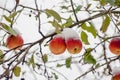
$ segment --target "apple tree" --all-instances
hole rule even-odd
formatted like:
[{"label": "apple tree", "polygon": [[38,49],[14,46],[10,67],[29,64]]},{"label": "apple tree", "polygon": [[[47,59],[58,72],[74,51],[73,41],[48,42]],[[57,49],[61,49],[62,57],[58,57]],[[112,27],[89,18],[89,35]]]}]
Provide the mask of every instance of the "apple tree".
[{"label": "apple tree", "polygon": [[120,27],[120,0],[0,0],[0,80],[40,80],[120,80],[120,69],[119,71],[120,65]]}]

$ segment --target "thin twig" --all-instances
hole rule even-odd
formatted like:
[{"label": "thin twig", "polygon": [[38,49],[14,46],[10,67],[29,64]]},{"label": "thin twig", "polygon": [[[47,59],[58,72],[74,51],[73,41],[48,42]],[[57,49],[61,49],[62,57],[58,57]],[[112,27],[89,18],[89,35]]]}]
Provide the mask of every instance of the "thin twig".
[{"label": "thin twig", "polygon": [[75,9],[74,10],[73,0],[70,0],[72,8],[76,21],[77,23],[79,21],[77,17]]},{"label": "thin twig", "polygon": [[44,76],[46,74],[47,75],[47,79],[50,80],[49,74],[47,70],[47,69],[43,56],[44,56],[42,52],[41,42],[40,44],[39,42],[41,56],[42,56],[42,60],[44,65],[45,70],[44,71]]},{"label": "thin twig", "polygon": [[43,38],[44,36],[44,35],[41,31],[41,24],[40,13],[38,7],[37,0],[35,0],[36,9],[38,13],[37,15],[38,19],[38,31],[42,36]]},{"label": "thin twig", "polygon": [[4,10],[10,13],[11,13],[11,11],[5,8],[1,7],[0,8],[0,9]]},{"label": "thin twig", "polygon": [[107,68],[109,71],[108,73],[111,74],[111,70],[112,71],[110,66],[110,62],[109,64],[106,53],[105,41],[102,46],[103,46],[103,50],[104,58],[106,62]]}]

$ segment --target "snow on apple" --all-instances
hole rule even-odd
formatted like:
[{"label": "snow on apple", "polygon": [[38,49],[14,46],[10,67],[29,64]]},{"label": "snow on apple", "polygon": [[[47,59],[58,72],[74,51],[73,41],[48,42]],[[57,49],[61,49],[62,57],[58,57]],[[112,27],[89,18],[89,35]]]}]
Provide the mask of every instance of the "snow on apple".
[{"label": "snow on apple", "polygon": [[65,41],[66,40],[70,38],[74,38],[79,39],[79,34],[78,36],[77,32],[70,28],[64,28],[62,32],[62,33],[65,37]]},{"label": "snow on apple", "polygon": [[113,71],[112,69],[112,74],[115,75],[120,74],[120,67],[114,67]]}]

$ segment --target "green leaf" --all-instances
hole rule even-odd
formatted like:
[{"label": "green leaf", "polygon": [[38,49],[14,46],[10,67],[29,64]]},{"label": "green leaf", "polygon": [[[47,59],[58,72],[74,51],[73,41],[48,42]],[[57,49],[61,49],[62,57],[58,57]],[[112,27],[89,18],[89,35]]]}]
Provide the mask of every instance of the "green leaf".
[{"label": "green leaf", "polygon": [[90,48],[87,48],[86,51],[86,53],[88,53],[92,51],[94,49]]},{"label": "green leaf", "polygon": [[115,0],[104,0],[109,3],[111,3],[109,4],[114,6],[114,4]]},{"label": "green leaf", "polygon": [[93,49],[89,48],[85,50],[87,51],[84,53],[84,62],[90,64],[96,64],[96,62],[95,58],[91,55],[91,50]]},{"label": "green leaf", "polygon": [[120,0],[100,0],[100,4],[103,6],[107,4],[108,3],[113,6],[120,6]]},{"label": "green leaf", "polygon": [[52,73],[54,76],[55,80],[59,79],[57,74],[56,76],[56,73]]},{"label": "green leaf", "polygon": [[120,0],[115,0],[115,4],[114,2],[115,6],[119,6],[120,8]]},{"label": "green leaf", "polygon": [[110,23],[110,19],[108,15],[105,15],[105,18],[100,29],[103,33],[106,32]]},{"label": "green leaf", "polygon": [[91,6],[93,4],[88,4],[86,8],[87,11]]},{"label": "green leaf", "polygon": [[54,19],[58,20],[59,23],[61,20],[61,18],[59,14],[55,11],[50,9],[46,9],[46,13],[50,16],[52,16],[54,17]]},{"label": "green leaf", "polygon": [[102,6],[106,5],[106,1],[104,0],[100,0],[100,3]]},{"label": "green leaf", "polygon": [[70,16],[62,26],[65,27],[63,26],[67,27],[71,25],[72,25],[73,20],[72,19]]},{"label": "green leaf", "polygon": [[10,18],[14,18],[17,14],[17,12],[12,13],[9,17]]},{"label": "green leaf", "polygon": [[17,77],[21,76],[20,75],[21,69],[19,66],[16,66],[13,71],[14,75]]},{"label": "green leaf", "polygon": [[48,60],[48,58],[47,54],[44,54],[42,57],[42,58],[45,64]]},{"label": "green leaf", "polygon": [[98,64],[95,65],[95,68],[99,68],[100,66],[99,62]]},{"label": "green leaf", "polygon": [[33,69],[35,67],[34,56],[35,55],[32,55],[29,61],[29,65],[32,64]]},{"label": "green leaf", "polygon": [[4,19],[8,22],[11,23],[12,22],[10,18],[5,15],[3,15]]},{"label": "green leaf", "polygon": [[67,68],[70,68],[71,64],[71,59],[73,58],[69,57],[65,60],[65,64]]},{"label": "green leaf", "polygon": [[82,5],[80,5],[76,7],[75,11],[76,13],[80,11],[82,7]]},{"label": "green leaf", "polygon": [[58,63],[56,67],[62,67],[63,65]]},{"label": "green leaf", "polygon": [[88,55],[84,56],[84,62],[87,63],[92,64],[96,64],[96,61],[93,56],[89,53]]},{"label": "green leaf", "polygon": [[90,33],[94,36],[95,39],[97,35],[97,32],[95,28],[94,29],[94,25],[91,24],[93,23],[88,22],[88,26],[87,23],[85,23],[80,27]]},{"label": "green leaf", "polygon": [[2,22],[2,27],[9,33],[15,36],[17,35],[16,31],[12,29],[12,28],[7,25],[3,23]]},{"label": "green leaf", "polygon": [[4,51],[0,50],[0,56],[3,55],[3,52]]},{"label": "green leaf", "polygon": [[88,36],[83,30],[81,33],[81,39],[83,43],[84,41],[84,44],[89,45]]},{"label": "green leaf", "polygon": [[89,31],[94,37],[95,39],[97,35],[97,33],[96,29],[95,29],[93,24],[89,22],[90,27],[89,25],[90,28]]},{"label": "green leaf", "polygon": [[22,12],[23,9],[16,12],[12,12],[14,13],[10,14],[9,18],[14,18],[17,14]]},{"label": "green leaf", "polygon": [[62,10],[63,9],[68,10],[69,7],[67,6],[60,6]]},{"label": "green leaf", "polygon": [[51,23],[54,28],[55,26],[56,32],[56,33],[60,33],[61,31],[60,32],[61,28],[61,26],[55,19],[53,22],[51,21],[48,22]]},{"label": "green leaf", "polygon": [[3,55],[3,51],[1,49],[0,51],[0,63],[3,62],[4,58],[2,55]]}]

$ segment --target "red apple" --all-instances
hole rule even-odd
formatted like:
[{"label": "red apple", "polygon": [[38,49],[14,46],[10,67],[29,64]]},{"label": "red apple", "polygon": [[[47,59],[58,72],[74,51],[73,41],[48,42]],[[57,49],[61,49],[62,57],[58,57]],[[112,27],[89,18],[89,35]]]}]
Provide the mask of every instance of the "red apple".
[{"label": "red apple", "polygon": [[[18,34],[16,36],[12,35],[10,35],[7,37],[6,44],[9,49],[11,49],[16,48],[16,49],[21,49],[24,42],[23,38]],[[19,45],[20,47],[18,47]],[[19,48],[17,48],[15,47],[17,47]]]},{"label": "red apple", "polygon": [[66,40],[66,44],[68,52],[72,54],[76,54],[80,53],[80,52],[82,49],[82,41],[81,43],[80,39],[72,38],[70,38]]},{"label": "red apple", "polygon": [[120,38],[113,38],[110,43],[109,46],[110,51],[114,54],[119,55],[120,55]]},{"label": "red apple", "polygon": [[50,41],[49,48],[50,50],[53,54],[58,55],[64,53],[65,49],[66,51],[66,46],[64,38],[60,36],[56,37],[55,37]]},{"label": "red apple", "polygon": [[117,74],[113,76],[112,79],[113,80],[120,80],[120,74]]}]

